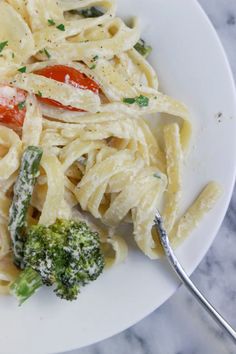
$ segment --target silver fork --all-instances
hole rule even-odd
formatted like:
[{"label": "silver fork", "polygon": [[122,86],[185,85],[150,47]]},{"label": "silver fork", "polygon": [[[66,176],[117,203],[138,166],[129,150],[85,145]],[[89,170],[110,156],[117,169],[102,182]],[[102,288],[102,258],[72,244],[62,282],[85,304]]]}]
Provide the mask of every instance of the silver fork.
[{"label": "silver fork", "polygon": [[182,282],[192,294],[199,302],[202,306],[211,316],[216,322],[221,327],[227,332],[230,337],[236,345],[236,332],[229,324],[216,310],[207,300],[193,283],[188,276],[179,262],[174,253],[171,246],[170,247],[170,242],[166,231],[163,224],[163,220],[158,211],[155,216],[154,222],[158,232],[160,240],[168,260],[170,264]]}]

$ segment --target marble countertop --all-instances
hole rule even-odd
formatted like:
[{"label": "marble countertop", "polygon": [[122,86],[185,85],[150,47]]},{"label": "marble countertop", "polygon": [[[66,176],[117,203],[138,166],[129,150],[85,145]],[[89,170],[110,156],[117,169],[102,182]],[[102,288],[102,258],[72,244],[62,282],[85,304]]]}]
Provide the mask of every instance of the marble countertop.
[{"label": "marble countertop", "polygon": [[[138,354],[236,354],[236,348],[227,337],[182,286],[174,296],[152,314],[128,330],[107,340],[83,349],[72,351],[67,354],[127,354],[131,353]],[[207,297],[232,325],[236,328],[236,228],[236,188],[231,203],[223,224],[209,252],[192,276],[193,280]],[[198,0],[201,4],[213,23],[222,41],[229,58],[235,78],[236,79],[236,0]],[[167,333],[171,334],[171,342],[167,334]]]}]

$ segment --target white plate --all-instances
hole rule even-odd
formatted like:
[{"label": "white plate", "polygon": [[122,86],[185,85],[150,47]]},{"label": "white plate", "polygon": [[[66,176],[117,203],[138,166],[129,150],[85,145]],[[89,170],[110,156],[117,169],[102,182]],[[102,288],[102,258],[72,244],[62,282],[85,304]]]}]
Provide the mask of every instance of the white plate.
[{"label": "white plate", "polygon": [[[224,52],[215,32],[195,0],[148,0],[144,1],[130,0],[117,0],[121,15],[136,15],[140,17],[143,30],[143,36],[154,48],[151,60],[158,71],[162,90],[185,102],[190,108],[195,133],[191,150],[185,166],[185,187],[183,208],[190,202],[208,180],[217,180],[222,184],[225,193],[219,204],[204,220],[198,228],[177,252],[186,270],[191,273],[201,260],[212,242],[226,212],[234,183],[236,156],[236,123],[235,94],[233,80]],[[84,346],[95,342],[117,333],[132,325],[154,310],[170,297],[177,288],[178,283],[165,262],[151,261],[144,256],[133,246],[125,263],[107,272],[98,280],[83,290],[77,302],[67,303],[56,299],[47,289],[43,289],[22,307],[18,308],[14,299],[7,297],[0,298],[0,353],[32,354],[37,353],[54,353]],[[216,113],[222,112],[221,122],[217,122]]]}]

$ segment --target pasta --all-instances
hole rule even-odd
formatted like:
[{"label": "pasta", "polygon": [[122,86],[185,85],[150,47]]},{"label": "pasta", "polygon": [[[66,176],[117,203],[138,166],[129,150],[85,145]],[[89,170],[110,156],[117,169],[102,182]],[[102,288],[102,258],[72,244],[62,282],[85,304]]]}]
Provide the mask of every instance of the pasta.
[{"label": "pasta", "polygon": [[[116,0],[8,0],[0,2],[0,107],[5,107],[4,115],[0,112],[0,210],[0,293],[5,294],[9,292],[9,286],[19,273],[12,260],[12,248],[8,229],[9,209],[13,199],[13,187],[18,175],[23,151],[31,145],[43,147],[43,155],[40,165],[40,171],[31,200],[27,216],[29,224],[51,225],[59,218],[87,221],[90,226],[100,234],[102,245],[108,266],[122,262],[127,256],[127,245],[116,230],[121,223],[132,223],[133,235],[138,247],[151,259],[162,257],[162,250],[152,225],[157,207],[162,211],[166,228],[175,247],[186,238],[202,218],[215,204],[221,193],[220,185],[211,181],[183,216],[179,215],[181,203],[183,161],[191,136],[191,125],[187,107],[180,102],[160,92],[156,72],[144,57],[134,47],[141,37],[138,22],[135,18],[131,27],[116,15]],[[160,112],[172,116],[171,120],[167,117],[164,127],[159,127],[165,146],[154,135],[147,119],[150,113],[155,120]],[[173,124],[173,117],[178,118]]]}]

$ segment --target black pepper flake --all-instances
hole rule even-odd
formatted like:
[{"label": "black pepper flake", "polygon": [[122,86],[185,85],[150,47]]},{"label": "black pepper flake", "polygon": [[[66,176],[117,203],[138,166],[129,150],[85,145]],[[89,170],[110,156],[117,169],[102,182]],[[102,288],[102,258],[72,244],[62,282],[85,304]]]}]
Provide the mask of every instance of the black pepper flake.
[{"label": "black pepper flake", "polygon": [[220,123],[222,122],[223,113],[222,112],[218,112],[215,116],[219,124]]}]

